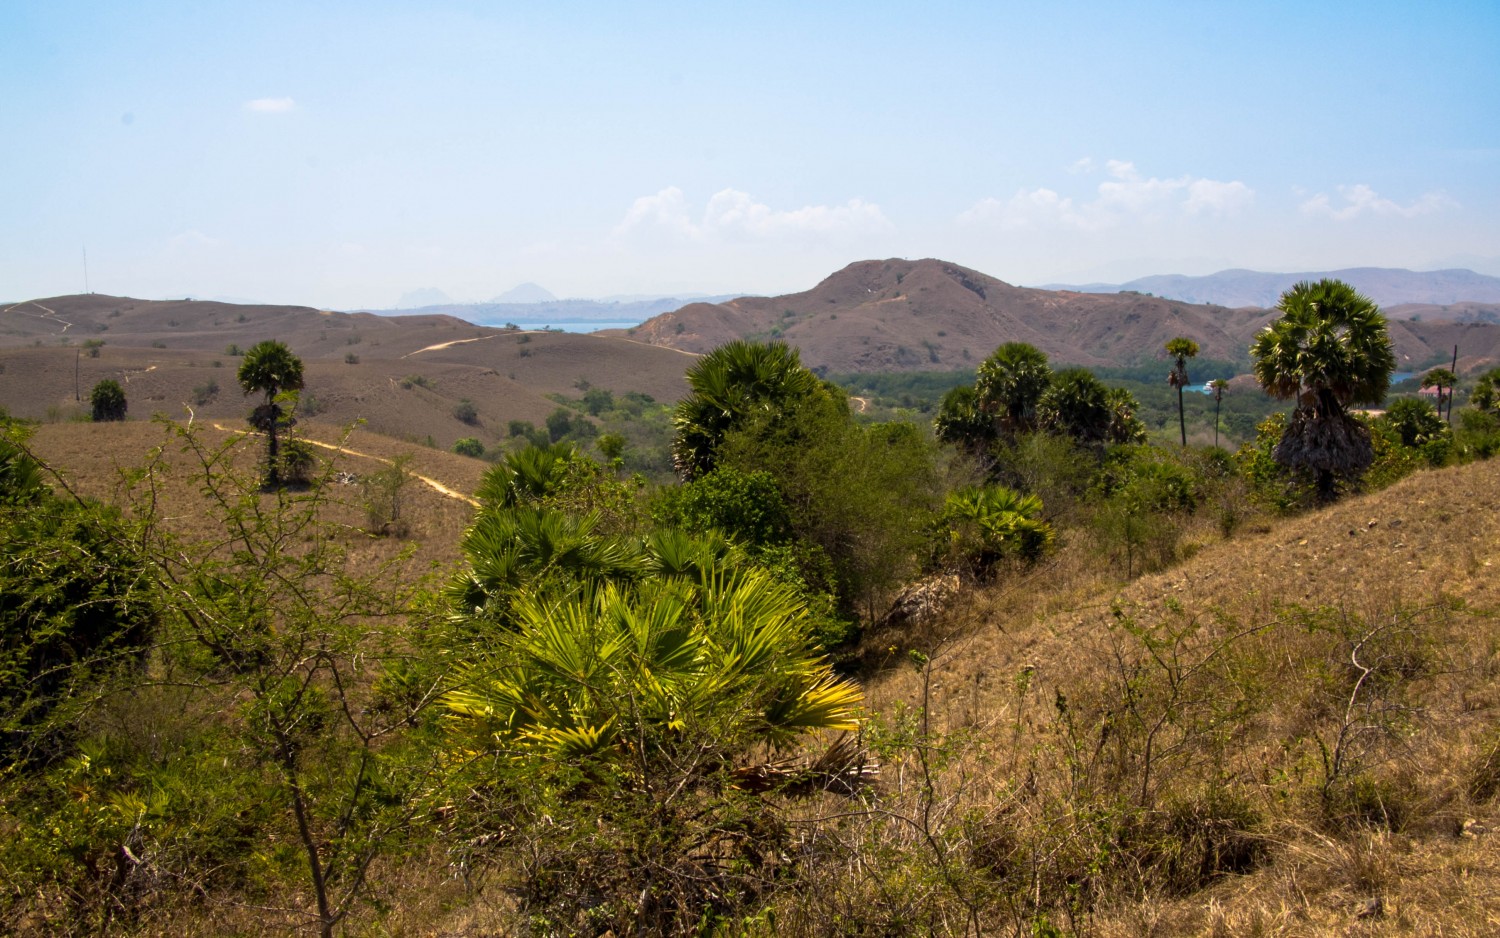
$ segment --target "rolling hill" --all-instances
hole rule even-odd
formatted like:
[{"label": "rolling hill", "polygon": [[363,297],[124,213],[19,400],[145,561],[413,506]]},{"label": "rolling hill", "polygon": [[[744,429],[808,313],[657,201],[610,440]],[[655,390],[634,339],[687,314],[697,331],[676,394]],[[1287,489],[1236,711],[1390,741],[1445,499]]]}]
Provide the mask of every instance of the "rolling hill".
[{"label": "rolling hill", "polygon": [[[696,303],[651,319],[627,333],[653,344],[701,353],[735,338],[778,338],[797,346],[808,366],[835,372],[950,370],[973,368],[1003,342],[1020,341],[1037,346],[1058,363],[1092,366],[1123,366],[1164,358],[1163,343],[1178,335],[1197,341],[1203,358],[1244,361],[1250,340],[1275,314],[1265,309],[1196,304],[1133,293],[1101,294],[1016,287],[985,274],[943,260],[858,261],[833,274],[809,291],[777,297],[745,297],[718,304]],[[1459,344],[1461,371],[1500,361],[1500,328],[1475,322],[1430,321],[1426,318],[1391,323],[1400,364],[1416,369],[1442,360]]]},{"label": "rolling hill", "polygon": [[[233,353],[268,338],[285,342],[306,364],[303,415],[339,425],[363,420],[371,430],[399,439],[433,442],[445,448],[459,437],[476,436],[487,445],[502,438],[511,419],[539,424],[559,405],[547,395],[580,396],[580,386],[596,386],[621,394],[634,391],[672,402],[685,393],[684,373],[690,358],[681,352],[620,338],[549,332],[527,332],[480,327],[443,314],[393,317],[279,306],[252,306],[196,301],[157,302],[89,294],[0,304],[0,404],[17,417],[64,419],[87,408],[80,400],[98,380],[113,379],[125,386],[132,419],[159,412],[175,418],[192,411],[202,418],[241,420],[248,406],[235,379],[238,360]],[[470,399],[478,412],[478,424],[464,424],[452,416],[456,403]],[[84,343],[104,343],[86,354]]]}]

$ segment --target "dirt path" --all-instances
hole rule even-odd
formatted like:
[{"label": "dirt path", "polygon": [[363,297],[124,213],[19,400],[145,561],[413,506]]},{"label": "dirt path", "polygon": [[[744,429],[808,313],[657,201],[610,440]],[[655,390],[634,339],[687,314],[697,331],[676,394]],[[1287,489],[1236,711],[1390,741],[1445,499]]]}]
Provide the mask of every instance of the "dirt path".
[{"label": "dirt path", "polygon": [[527,331],[510,331],[497,333],[489,335],[450,341],[436,344],[418,349],[400,356],[404,359],[425,352],[445,349],[453,346],[511,335],[529,334],[537,330],[529,330]]},{"label": "dirt path", "polygon": [[858,396],[851,396],[851,400],[857,401],[858,403],[857,413],[864,414],[867,410],[869,405],[869,401],[867,398]]},{"label": "dirt path", "polygon": [[73,324],[58,317],[55,311],[35,301],[26,301],[9,306],[3,311],[8,313],[16,310],[22,306],[31,305],[43,310],[46,315],[41,315],[23,312],[19,314],[41,319],[48,319],[63,325],[59,334],[65,334]]},{"label": "dirt path", "polygon": [[[490,335],[450,341],[436,344],[419,349],[401,356],[403,359],[425,352],[445,349],[453,346],[506,336],[537,334],[546,334],[547,330],[521,330],[503,332]],[[695,358],[701,357],[698,353],[628,338],[610,337],[617,340],[650,347],[664,349]]]},{"label": "dirt path", "polygon": [[[480,502],[469,496],[454,490],[438,480],[412,472],[412,477],[423,483],[441,495],[467,503],[474,507],[480,507]],[[301,441],[321,448],[357,457],[371,460],[388,466],[393,465],[393,460],[349,448],[300,436]],[[227,428],[217,422],[212,425],[216,430],[244,435],[249,435],[250,431]]]}]

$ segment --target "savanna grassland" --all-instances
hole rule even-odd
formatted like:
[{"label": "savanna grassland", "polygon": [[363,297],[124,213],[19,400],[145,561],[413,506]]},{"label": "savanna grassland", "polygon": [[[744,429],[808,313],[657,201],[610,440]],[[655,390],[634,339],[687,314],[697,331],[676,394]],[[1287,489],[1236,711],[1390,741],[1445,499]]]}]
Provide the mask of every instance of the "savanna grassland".
[{"label": "savanna grassland", "polygon": [[[1341,385],[1277,370],[1274,340],[1300,327],[1292,290],[1253,379],[1294,399],[1213,446],[1202,399],[1191,437],[1176,393],[1198,345],[1179,342],[1171,395],[1151,403],[1022,342],[1005,343],[964,375],[871,385],[855,400],[780,343],[730,342],[699,358],[629,342],[641,366],[631,389],[586,363],[610,342],[408,323],[374,386],[321,383],[370,364],[336,335],[314,369],[274,342],[250,347],[231,390],[183,418],[125,419],[96,396],[93,421],[7,419],[0,447],[0,612],[6,627],[0,667],[0,929],[13,934],[627,935],[1489,935],[1500,920],[1500,461],[1493,373],[1456,375],[1458,414],[1386,392],[1394,363],[1378,312],[1355,295],[1350,315],[1377,351],[1351,356]],[[580,374],[550,374],[545,416],[512,418],[462,383],[502,379],[483,357],[503,348],[523,368],[549,353]],[[387,400],[414,431],[388,435],[338,417]],[[473,456],[423,445],[440,415],[444,434],[473,432]],[[174,382],[216,370],[194,357]],[[427,353],[450,369],[410,370]]]}]

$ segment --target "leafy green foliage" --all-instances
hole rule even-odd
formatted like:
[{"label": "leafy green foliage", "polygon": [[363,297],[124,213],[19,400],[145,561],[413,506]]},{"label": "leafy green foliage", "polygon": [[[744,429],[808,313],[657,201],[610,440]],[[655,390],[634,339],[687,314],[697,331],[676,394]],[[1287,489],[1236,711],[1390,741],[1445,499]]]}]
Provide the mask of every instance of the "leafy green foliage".
[{"label": "leafy green foliage", "polygon": [[1009,559],[1031,564],[1039,560],[1053,543],[1055,536],[1051,525],[1041,519],[1042,500],[1034,495],[1023,495],[1002,486],[966,486],[950,494],[947,498],[940,522],[945,532],[945,542],[941,558],[945,566],[961,566],[969,573],[982,578],[988,576],[999,562]]},{"label": "leafy green foliage", "polygon": [[97,383],[91,391],[90,400],[92,411],[92,418],[95,422],[122,421],[126,418],[127,402],[123,389],[117,381],[106,379]]},{"label": "leafy green foliage", "polygon": [[41,486],[35,465],[5,442],[0,442],[0,465],[6,466],[0,498],[0,755],[12,760],[26,753],[55,757],[68,726],[55,710],[69,716],[92,701],[102,677],[137,667],[158,612],[153,597],[142,581],[143,561],[131,546],[118,514],[98,506],[55,498]]},{"label": "leafy green foliage", "polygon": [[1053,379],[1046,355],[1034,347],[1024,343],[1012,342],[1003,344],[979,366],[975,388],[980,410],[996,415],[1003,432],[1013,435],[1036,429],[1041,420],[1041,399]]},{"label": "leafy green foliage", "polygon": [[1325,280],[1299,283],[1282,295],[1278,307],[1283,314],[1257,337],[1251,348],[1255,376],[1270,395],[1297,403],[1273,456],[1282,463],[1314,472],[1320,500],[1335,498],[1337,478],[1355,478],[1372,464],[1373,451],[1368,431],[1345,412],[1350,404],[1381,404],[1386,394],[1396,361],[1383,316],[1375,304],[1341,281]]},{"label": "leafy green foliage", "polygon": [[802,408],[825,406],[839,400],[813,373],[801,365],[798,351],[780,342],[766,344],[737,341],[718,347],[686,372],[691,393],[679,403],[672,419],[676,432],[672,445],[673,462],[681,477],[688,480],[712,470],[718,463],[718,451],[728,434],[752,421],[764,424],[793,419]]},{"label": "leafy green foliage", "polygon": [[709,570],[696,582],[677,577],[653,578],[630,590],[606,582],[559,603],[532,592],[516,602],[513,628],[503,633],[485,660],[472,666],[473,680],[444,697],[450,712],[466,720],[458,729],[469,745],[531,748],[560,759],[599,755],[628,765],[642,745],[645,756],[681,737],[697,740],[709,732],[728,751],[759,741],[786,742],[812,729],[852,729],[861,695],[853,685],[834,677],[808,640],[805,612],[790,591],[754,568],[739,574]]},{"label": "leafy green foliage", "polygon": [[467,456],[474,458],[482,458],[485,451],[483,444],[477,438],[469,437],[464,437],[455,441],[451,449],[455,454]]}]

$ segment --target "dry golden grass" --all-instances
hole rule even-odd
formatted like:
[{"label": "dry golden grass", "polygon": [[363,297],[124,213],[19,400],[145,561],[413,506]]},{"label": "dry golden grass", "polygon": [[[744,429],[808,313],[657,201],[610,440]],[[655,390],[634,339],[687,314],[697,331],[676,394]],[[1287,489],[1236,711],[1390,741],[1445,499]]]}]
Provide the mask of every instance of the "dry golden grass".
[{"label": "dry golden grass", "polygon": [[[216,539],[216,517],[200,491],[203,470],[169,425],[132,421],[102,424],[52,424],[39,427],[29,443],[39,458],[62,476],[68,486],[81,495],[125,506],[131,498],[127,476],[147,464],[151,451],[161,446],[164,459],[158,469],[169,476],[158,488],[161,515],[175,533],[194,542]],[[415,480],[403,488],[401,512],[410,527],[406,538],[375,537],[365,532],[364,491],[358,483],[334,484],[325,519],[341,528],[352,574],[374,568],[411,549],[405,568],[413,577],[435,569],[449,569],[459,561],[458,541],[473,512],[473,505]],[[410,456],[410,470],[463,495],[473,492],[488,465],[482,461],[404,443],[361,430],[346,433],[330,425],[311,422],[298,427],[299,436],[353,452],[336,452],[320,446],[315,449],[321,463],[360,478],[382,469],[398,456]],[[195,431],[210,449],[230,446],[235,470],[252,476],[264,451],[263,437],[242,433],[225,421],[217,426],[198,424]]]},{"label": "dry golden grass", "polygon": [[[1147,863],[1161,846],[1130,823],[1156,823],[1223,793],[1250,813],[1258,860],[1241,875],[1216,874],[1207,888],[1186,893],[1128,877],[1102,887],[1080,932],[1101,935],[1484,935],[1500,933],[1500,810],[1475,779],[1493,776],[1500,709],[1500,462],[1416,474],[1389,489],[1225,540],[1208,531],[1188,532],[1194,556],[1169,569],[1124,583],[1092,545],[1077,539],[1048,567],[974,595],[919,631],[886,637],[889,668],[868,682],[871,709],[883,716],[924,706],[951,759],[932,799],[954,819],[944,833],[972,854],[978,841],[955,820],[966,815],[992,818],[1015,856],[1066,855],[1090,811],[1145,810],[1091,848]],[[885,799],[912,809],[910,755],[887,771]],[[1337,774],[1320,769],[1320,753],[1332,750],[1348,758]],[[982,931],[1009,931],[1021,920],[1001,922],[990,907]],[[911,666],[908,648],[930,655],[927,667]],[[1373,668],[1368,683],[1359,683],[1360,666]],[[1154,660],[1141,634],[1156,639]],[[1142,746],[1158,746],[1154,763]]]}]

